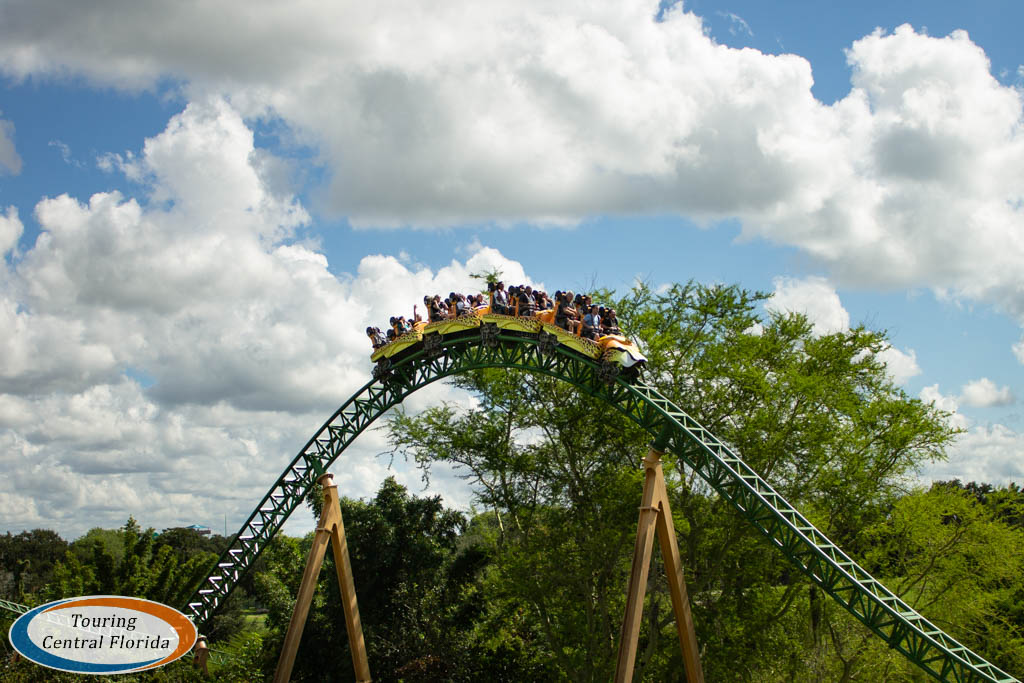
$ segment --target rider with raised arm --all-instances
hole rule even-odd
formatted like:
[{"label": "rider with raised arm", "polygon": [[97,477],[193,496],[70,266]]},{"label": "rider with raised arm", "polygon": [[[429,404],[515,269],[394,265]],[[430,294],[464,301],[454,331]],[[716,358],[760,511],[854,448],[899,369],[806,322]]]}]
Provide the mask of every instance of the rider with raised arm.
[{"label": "rider with raised arm", "polygon": [[428,318],[428,322],[431,323],[439,322],[444,319],[439,295],[435,295],[434,297],[426,296],[424,298],[424,302],[427,308]]}]

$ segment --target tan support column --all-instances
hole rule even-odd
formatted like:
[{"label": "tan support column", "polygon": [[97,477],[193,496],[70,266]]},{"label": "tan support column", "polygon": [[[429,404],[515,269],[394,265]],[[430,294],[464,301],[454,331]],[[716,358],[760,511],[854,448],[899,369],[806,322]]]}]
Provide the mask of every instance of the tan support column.
[{"label": "tan support column", "polygon": [[626,683],[632,680],[644,598],[653,546],[653,537],[656,528],[667,575],[680,644],[682,650],[688,683],[704,683],[703,675],[691,612],[661,463],[660,452],[652,448],[644,461],[645,479],[632,567],[623,622],[615,679],[616,683]]},{"label": "tan support column", "polygon": [[289,680],[325,553],[328,541],[332,541],[336,567],[341,590],[348,634],[356,678],[359,683],[370,683],[371,679],[358,610],[337,490],[332,474],[326,473],[318,480],[324,491],[324,504],[307,561],[274,678],[274,683],[285,683]]},{"label": "tan support column", "polygon": [[209,656],[209,650],[205,636],[199,636],[197,640],[193,657],[193,667],[200,669],[205,676],[209,675],[207,663]]},{"label": "tan support column", "polygon": [[688,683],[703,683],[704,679],[689,599],[670,506],[660,462],[657,466],[659,492],[658,497],[660,508],[657,526],[659,542],[676,620],[677,631],[686,670]]},{"label": "tan support column", "polygon": [[331,510],[332,533],[331,544],[337,570],[337,576],[342,599],[348,637],[356,678],[361,683],[370,683],[371,677],[358,607],[351,565],[336,486],[330,474],[326,474],[321,479],[325,494],[325,507]]},{"label": "tan support column", "polygon": [[654,505],[654,498],[657,491],[654,470],[647,468],[645,474],[645,479],[630,579],[627,591],[627,602],[622,626],[620,644],[615,679],[616,683],[628,683],[632,678],[641,620],[644,597],[646,590],[654,537],[654,527],[657,520],[657,509]]}]

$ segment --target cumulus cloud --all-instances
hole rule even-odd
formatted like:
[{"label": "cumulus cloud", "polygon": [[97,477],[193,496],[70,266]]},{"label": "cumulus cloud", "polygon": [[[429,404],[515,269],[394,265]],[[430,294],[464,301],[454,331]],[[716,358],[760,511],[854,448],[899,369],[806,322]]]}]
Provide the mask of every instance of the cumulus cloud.
[{"label": "cumulus cloud", "polygon": [[[0,482],[0,498],[11,503],[3,522],[13,530],[45,524],[71,536],[97,524],[117,526],[131,513],[159,526],[198,520],[213,525],[224,513],[236,525],[325,417],[369,377],[369,344],[361,330],[399,312],[409,314],[422,294],[479,288],[471,274],[498,268],[509,281],[533,282],[519,264],[480,244],[436,271],[385,255],[365,256],[355,273],[332,275],[324,254],[290,238],[308,216],[296,198],[274,193],[262,177],[251,131],[227,102],[216,99],[190,105],[121,166],[147,185],[145,198],[99,192],[84,202],[66,195],[41,200],[34,211],[43,232],[18,260],[0,262],[0,463],[9,475]],[[347,495],[372,495],[388,465],[372,457],[384,449],[380,434],[368,433],[334,470]],[[466,485],[440,469],[431,489],[445,494],[451,504],[468,505]],[[0,248],[10,251],[24,229],[15,210],[0,216]],[[424,391],[420,401],[466,400],[441,384]],[[419,491],[419,474],[402,466],[399,479]]]},{"label": "cumulus cloud", "polygon": [[796,246],[817,259],[842,284],[931,287],[954,296],[989,301],[1024,319],[1024,294],[1015,275],[1024,263],[1024,142],[1021,92],[994,79],[985,54],[962,30],[934,38],[905,25],[856,40],[847,51],[852,86],[848,95],[828,107],[813,97],[811,65],[801,57],[732,49],[714,42],[700,18],[677,4],[662,12],[653,0],[613,2],[370,3],[295,2],[286,8],[237,0],[184,6],[151,0],[121,5],[19,0],[7,4],[0,34],[0,71],[17,78],[74,73],[116,88],[145,88],[174,78],[191,97],[210,92],[227,97],[243,115],[283,121],[287,140],[314,149],[329,178],[319,194],[321,205],[363,226],[430,225],[522,221],[572,223],[595,214],[681,214],[704,221],[738,216],[745,236]]},{"label": "cumulus cloud", "polygon": [[14,124],[4,119],[0,119],[0,175],[4,172],[15,174],[21,173],[22,161],[16,150],[14,142]]},{"label": "cumulus cloud", "polygon": [[[765,309],[773,313],[797,312],[807,316],[814,334],[821,335],[849,330],[850,317],[833,286],[824,278],[817,276],[802,278],[778,277],[774,279],[775,288],[771,298],[765,302]],[[921,373],[914,350],[902,351],[888,344],[875,356],[886,368],[895,383],[900,384]]]},{"label": "cumulus cloud", "polygon": [[820,335],[844,331],[849,328],[850,318],[833,286],[823,277],[811,276],[803,279],[780,277],[774,279],[775,288],[771,299],[765,303],[765,309],[776,313],[795,312],[805,314],[812,325],[815,333]]},{"label": "cumulus cloud", "polygon": [[0,215],[0,257],[5,256],[16,249],[19,239],[23,233],[24,227],[19,218],[17,208],[12,206],[7,208],[6,212]]},{"label": "cumulus cloud", "polygon": [[960,397],[960,402],[973,407],[980,407],[1003,406],[1013,404],[1016,399],[1008,386],[999,387],[986,377],[969,382],[962,387]]},{"label": "cumulus cloud", "polygon": [[1012,347],[1013,352],[1018,361],[1022,364],[1024,364],[1024,338],[1015,343]]},{"label": "cumulus cloud", "polygon": [[939,410],[943,411],[948,414],[947,420],[952,427],[966,430],[970,425],[970,420],[965,416],[958,412],[959,406],[957,398],[951,395],[942,394],[937,383],[926,387],[920,391],[919,396],[922,402],[932,405]]},{"label": "cumulus cloud", "polygon": [[[8,8],[0,65],[16,76],[76,70],[104,83],[141,88],[170,73],[197,87],[229,91],[253,113],[270,109],[320,146],[336,175],[342,210],[370,220],[431,220],[427,199],[443,203],[451,221],[481,209],[489,220],[504,211],[516,219],[557,215],[571,219],[600,210],[655,211],[671,208],[713,214],[773,209],[777,203],[798,200],[804,182],[832,166],[832,152],[846,152],[842,141],[814,155],[811,146],[834,134],[843,121],[812,98],[810,64],[795,55],[774,56],[716,45],[705,33],[701,20],[676,5],[655,22],[655,3],[470,3],[445,5],[326,5],[308,2],[282,9],[237,2],[194,6],[187,13],[162,3],[144,2],[119,9],[77,6],[71,10],[22,1]],[[361,200],[350,184],[359,180],[355,171],[372,180],[402,178],[416,181],[399,200],[386,201],[378,191]],[[85,20],[105,28],[85,37],[77,28]],[[163,27],[184,22],[202,29],[167,32]],[[244,28],[229,21],[243,8],[249,18]],[[484,205],[477,193],[491,188],[501,190]],[[610,196],[593,192],[597,187],[614,191]],[[359,190],[374,187],[369,180],[359,183]]]},{"label": "cumulus cloud", "polygon": [[[332,277],[321,252],[288,239],[308,219],[306,208],[270,181],[270,164],[261,164],[244,117],[281,122],[288,143],[312,148],[327,177],[316,207],[345,215],[357,226],[456,225],[474,221],[573,223],[595,214],[682,214],[704,222],[737,216],[745,236],[801,248],[828,269],[832,283],[923,287],[993,303],[1024,321],[1024,292],[1018,278],[1024,264],[1024,144],[1021,93],[993,79],[984,53],[963,31],[932,38],[906,26],[858,39],[847,52],[853,76],[849,95],[829,107],[813,98],[811,66],[802,57],[730,49],[710,39],[700,18],[675,4],[656,21],[658,2],[633,2],[331,3],[302,0],[283,6],[238,0],[184,5],[146,0],[125,4],[14,0],[5,4],[0,30],[0,71],[12,78],[81,76],[120,89],[156,88],[171,78],[193,103],[137,155],[105,156],[98,163],[150,185],[150,196],[52,197],[35,208],[43,234],[23,258],[4,271],[0,372],[10,396],[33,403],[56,393],[81,396],[98,386],[119,387],[127,368],[141,368],[154,379],[144,396],[161,410],[181,411],[201,406],[304,415],[338,399],[363,378],[360,325],[381,321],[429,286],[448,291],[481,261],[503,257],[482,250],[436,273],[385,257],[370,257],[353,276]],[[20,168],[9,125],[0,126],[0,165]],[[10,209],[0,223],[0,244],[10,251],[22,229]],[[841,310],[825,293],[815,324],[842,325]],[[380,284],[396,274],[409,277],[409,297],[392,289],[376,308]],[[915,371],[914,352],[891,351],[890,371]],[[10,453],[39,448],[21,432]]]},{"label": "cumulus cloud", "polygon": [[916,352],[913,348],[906,351],[899,350],[889,344],[876,355],[877,359],[885,364],[888,372],[896,384],[903,384],[913,377],[921,374],[922,370],[917,362]]},{"label": "cumulus cloud", "polygon": [[948,461],[931,464],[922,472],[926,479],[932,481],[959,479],[964,482],[974,481],[988,483],[998,486],[1004,486],[1014,482],[1021,484],[1024,480],[1024,436],[1003,424],[974,427],[959,438],[955,445],[948,450]]},{"label": "cumulus cloud", "polygon": [[930,464],[920,473],[926,482],[956,479],[988,483],[999,486],[1024,482],[1024,435],[1003,424],[975,424],[966,416],[959,412],[960,403],[977,407],[1004,405],[1014,399],[1007,388],[999,389],[985,377],[965,384],[959,397],[941,393],[938,383],[921,389],[919,397],[922,401],[948,413],[949,425],[963,431],[946,450],[947,460]]}]

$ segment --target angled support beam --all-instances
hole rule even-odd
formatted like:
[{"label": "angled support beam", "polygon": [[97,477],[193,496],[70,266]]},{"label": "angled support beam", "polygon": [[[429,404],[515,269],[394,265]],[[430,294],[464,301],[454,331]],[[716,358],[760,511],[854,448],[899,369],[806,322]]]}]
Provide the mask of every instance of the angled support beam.
[{"label": "angled support beam", "polygon": [[285,683],[289,680],[328,543],[331,542],[343,604],[347,630],[356,678],[359,683],[370,683],[371,678],[359,614],[337,489],[329,472],[318,478],[324,492],[324,504],[307,561],[273,681],[277,683]]},{"label": "angled support beam", "polygon": [[655,533],[658,537],[667,576],[680,644],[688,683],[703,683],[704,679],[694,627],[661,462],[662,453],[653,446],[644,461],[645,479],[631,574],[627,594],[627,602],[622,627],[615,679],[616,683],[628,683],[632,681],[643,606]]}]

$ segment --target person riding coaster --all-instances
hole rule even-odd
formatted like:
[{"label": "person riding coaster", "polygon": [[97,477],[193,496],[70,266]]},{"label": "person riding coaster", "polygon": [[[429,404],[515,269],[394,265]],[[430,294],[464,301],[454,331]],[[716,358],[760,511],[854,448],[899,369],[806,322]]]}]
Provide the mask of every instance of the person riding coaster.
[{"label": "person riding coaster", "polygon": [[[516,336],[532,336],[544,332],[556,338],[558,344],[590,358],[616,364],[625,369],[644,364],[646,359],[633,342],[621,335],[613,309],[606,308],[602,317],[600,307],[592,305],[584,317],[574,304],[578,300],[581,305],[590,298],[570,292],[556,292],[552,308],[540,308],[544,299],[543,294],[525,286],[509,288],[511,307],[501,314],[498,303],[504,293],[503,284],[489,288],[490,302],[469,295],[458,309],[461,314],[455,316],[457,303],[464,300],[452,293],[443,304],[439,296],[424,296],[429,322],[422,322],[414,309],[414,322],[397,317],[385,343],[375,347],[370,359],[376,363],[388,359],[391,363],[419,350],[425,334],[437,334],[446,339],[465,336],[481,325],[491,324]],[[367,335],[374,341],[368,328]]]}]

